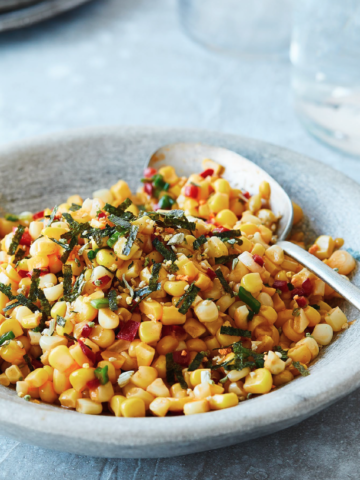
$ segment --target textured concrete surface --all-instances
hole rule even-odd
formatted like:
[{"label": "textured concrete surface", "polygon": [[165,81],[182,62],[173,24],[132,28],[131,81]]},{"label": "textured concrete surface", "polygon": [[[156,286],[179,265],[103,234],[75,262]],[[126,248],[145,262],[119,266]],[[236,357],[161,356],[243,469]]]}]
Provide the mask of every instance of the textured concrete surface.
[{"label": "textured concrete surface", "polygon": [[[26,30],[0,35],[0,143],[78,126],[121,124],[206,128],[260,138],[290,148],[328,163],[360,182],[360,165],[358,161],[330,150],[313,139],[302,129],[292,111],[290,89],[290,68],[287,62],[257,62],[217,55],[195,44],[184,35],[178,23],[175,0],[94,0],[94,2],[57,19]],[[357,479],[360,450],[358,446],[360,392],[356,392],[339,403],[297,426],[274,435],[222,450],[174,459],[152,460],[107,460],[62,454],[0,438],[0,478],[33,479],[43,478],[66,479],[133,480],[146,479],[163,480],[175,477],[203,480],[241,478],[245,480],[289,479]]]}]

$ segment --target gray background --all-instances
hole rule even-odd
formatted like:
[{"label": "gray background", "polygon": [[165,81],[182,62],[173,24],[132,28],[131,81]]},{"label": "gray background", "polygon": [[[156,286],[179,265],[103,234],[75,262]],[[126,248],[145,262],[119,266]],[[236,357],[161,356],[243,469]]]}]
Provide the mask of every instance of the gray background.
[{"label": "gray background", "polygon": [[[121,124],[203,128],[255,137],[301,152],[327,163],[360,182],[359,161],[331,150],[317,142],[304,131],[293,113],[289,86],[291,70],[288,61],[256,61],[218,55],[201,47],[188,38],[179,25],[175,0],[96,0],[91,3],[59,18],[22,31],[5,33],[0,36],[0,143],[76,127]],[[40,478],[106,480],[119,479],[124,480],[185,478],[207,480],[240,478],[244,480],[291,479],[358,479],[359,450],[358,443],[360,394],[356,392],[344,400],[295,427],[267,437],[226,449],[174,459],[150,460],[109,460],[76,456],[28,446],[0,436],[0,478],[35,479]]]}]

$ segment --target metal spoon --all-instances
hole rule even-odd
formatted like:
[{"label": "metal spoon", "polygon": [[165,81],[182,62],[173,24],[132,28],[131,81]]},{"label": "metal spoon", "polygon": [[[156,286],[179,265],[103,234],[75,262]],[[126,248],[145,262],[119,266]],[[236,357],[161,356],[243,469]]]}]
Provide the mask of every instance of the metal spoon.
[{"label": "metal spoon", "polygon": [[297,245],[286,240],[291,230],[293,222],[293,208],[290,198],[280,185],[268,174],[254,163],[234,152],[223,148],[194,143],[177,143],[159,148],[151,157],[147,166],[158,169],[166,165],[170,165],[174,167],[179,175],[188,176],[202,171],[202,161],[207,158],[213,160],[223,166],[225,170],[223,177],[229,181],[233,188],[240,188],[252,192],[258,192],[259,185],[264,180],[270,183],[271,189],[270,207],[274,213],[281,216],[276,233],[278,237],[278,245],[288,254],[314,273],[360,311],[360,290],[355,286],[320,260]]}]

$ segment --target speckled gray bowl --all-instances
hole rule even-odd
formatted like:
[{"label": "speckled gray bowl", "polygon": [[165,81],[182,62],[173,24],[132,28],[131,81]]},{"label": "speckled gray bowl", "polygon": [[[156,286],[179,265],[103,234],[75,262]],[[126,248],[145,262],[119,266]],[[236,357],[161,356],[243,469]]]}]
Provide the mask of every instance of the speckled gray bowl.
[{"label": "speckled gray bowl", "polygon": [[[324,233],[345,237],[347,247],[360,250],[360,237],[357,222],[360,199],[360,187],[350,179],[318,162],[269,144],[240,137],[199,131],[140,128],[103,128],[69,132],[0,148],[0,203],[4,209],[16,213],[25,210],[39,211],[45,205],[53,205],[76,193],[86,197],[99,187],[108,187],[120,178],[126,179],[132,188],[136,188],[142,167],[152,153],[162,145],[182,141],[197,141],[232,149],[258,164],[277,179],[293,199],[302,205],[307,216],[305,224],[308,236]],[[187,417],[131,419],[108,417],[92,417],[50,406],[32,404],[18,398],[13,391],[4,387],[0,387],[0,424],[1,432],[20,441],[79,454],[108,457],[162,457],[180,455],[222,447],[271,433],[297,423],[329,405],[360,386],[359,323],[355,324],[325,349],[319,359],[311,368],[311,374],[267,395],[243,403],[232,409]],[[349,319],[356,319],[358,312],[345,305]],[[353,280],[359,283],[359,275],[356,271]]]}]

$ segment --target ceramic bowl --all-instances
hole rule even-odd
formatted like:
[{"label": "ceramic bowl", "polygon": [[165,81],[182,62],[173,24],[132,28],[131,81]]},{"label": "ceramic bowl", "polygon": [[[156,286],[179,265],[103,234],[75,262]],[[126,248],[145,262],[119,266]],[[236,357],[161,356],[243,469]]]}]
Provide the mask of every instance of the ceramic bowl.
[{"label": "ceramic bowl", "polygon": [[[107,188],[123,177],[135,191],[144,165],[153,152],[163,145],[178,142],[200,142],[224,147],[235,151],[255,162],[276,179],[296,202],[302,205],[306,218],[303,223],[309,243],[315,235],[325,233],[345,238],[346,246],[360,251],[359,227],[356,221],[360,202],[360,188],[355,182],[322,164],[287,150],[265,143],[241,137],[199,131],[143,128],[104,128],[67,132],[0,148],[0,203],[3,210],[16,213],[26,210],[37,211],[64,201],[69,195],[78,193],[85,198],[98,188]],[[295,424],[324,408],[360,386],[359,323],[355,324],[323,349],[316,363],[310,367],[311,376],[298,378],[291,383],[269,394],[241,403],[235,408],[186,417],[180,416],[165,418],[117,418],[108,416],[88,416],[49,405],[29,403],[19,398],[13,390],[0,386],[0,417],[1,433],[21,441],[53,449],[94,456],[113,457],[163,457],[187,454],[227,446],[273,432]],[[357,319],[357,311],[344,302],[343,306],[350,320]],[[359,274],[357,270],[352,279],[359,284]]]}]

